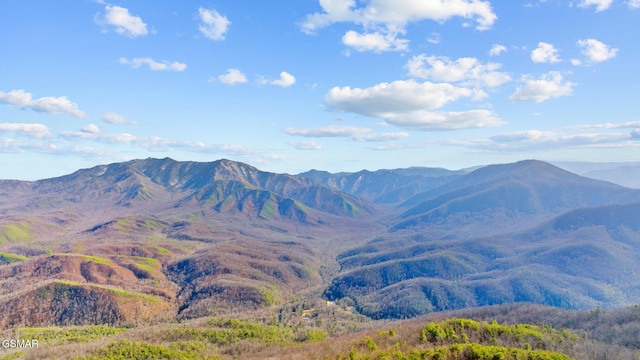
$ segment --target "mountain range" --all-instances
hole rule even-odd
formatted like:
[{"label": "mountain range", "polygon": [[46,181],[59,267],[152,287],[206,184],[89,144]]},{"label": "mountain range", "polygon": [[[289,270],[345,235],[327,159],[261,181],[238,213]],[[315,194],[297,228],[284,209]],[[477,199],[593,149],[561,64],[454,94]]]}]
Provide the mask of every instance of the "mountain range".
[{"label": "mountain range", "polygon": [[0,327],[99,324],[123,325],[160,318],[181,319],[244,311],[282,313],[282,308],[321,299],[336,302],[372,318],[407,318],[437,311],[506,303],[529,302],[571,309],[624,306],[637,303],[640,295],[640,190],[580,176],[544,162],[533,160],[455,171],[437,168],[411,168],[334,174],[316,170],[294,175],[265,172],[246,164],[225,160],[202,163],[149,158],[82,169],[62,177],[32,181],[0,180],[0,280]]}]

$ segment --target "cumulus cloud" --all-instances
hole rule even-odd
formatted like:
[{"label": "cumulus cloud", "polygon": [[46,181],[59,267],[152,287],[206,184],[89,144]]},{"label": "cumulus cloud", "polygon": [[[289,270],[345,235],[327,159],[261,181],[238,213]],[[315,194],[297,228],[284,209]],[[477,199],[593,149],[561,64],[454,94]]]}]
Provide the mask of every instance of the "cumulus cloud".
[{"label": "cumulus cloud", "polygon": [[29,137],[39,139],[52,137],[48,127],[42,124],[22,123],[0,123],[0,132],[9,132],[22,135]]},{"label": "cumulus cloud", "polygon": [[436,0],[432,1],[410,0],[397,1],[393,0],[371,0],[358,7],[355,0],[319,0],[322,11],[307,15],[301,26],[302,31],[309,34],[313,34],[318,30],[336,23],[349,22],[362,26],[364,33],[359,33],[352,30],[346,32],[342,39],[343,43],[360,51],[372,51],[376,52],[391,51],[402,51],[408,48],[409,40],[397,38],[399,34],[405,34],[407,24],[424,20],[433,20],[439,22],[443,22],[455,17],[459,17],[469,20],[475,20],[477,29],[482,30],[488,29],[493,25],[497,18],[488,1],[474,0]]},{"label": "cumulus cloud", "polygon": [[218,76],[218,80],[222,83],[232,85],[236,84],[245,83],[248,81],[245,75],[239,69],[231,68],[229,69],[228,69],[226,74],[220,75]]},{"label": "cumulus cloud", "polygon": [[538,47],[531,52],[531,58],[533,62],[540,63],[556,63],[561,61],[558,55],[558,50],[551,44],[543,42],[539,42]]},{"label": "cumulus cloud", "polygon": [[320,0],[321,12],[308,15],[302,25],[302,30],[307,33],[312,33],[321,28],[340,22],[352,22],[370,27],[381,24],[387,27],[403,28],[407,23],[424,20],[431,20],[442,22],[454,17],[459,17],[475,20],[477,24],[476,29],[485,30],[491,27],[497,18],[488,1],[472,0],[436,0],[427,2],[419,0],[371,0],[361,7],[356,7],[356,0]]},{"label": "cumulus cloud", "polygon": [[589,39],[579,40],[577,44],[582,50],[582,52],[590,61],[595,62],[602,62],[610,59],[615,57],[619,49],[611,48],[611,47],[595,39]]},{"label": "cumulus cloud", "polygon": [[476,110],[461,112],[436,112],[430,111],[442,107],[448,103],[463,98],[477,99],[487,95],[483,92],[463,87],[459,87],[446,83],[418,82],[414,80],[401,81],[389,83],[381,83],[369,88],[333,87],[325,97],[325,103],[331,110],[344,111],[384,119],[387,123],[409,129],[426,130],[450,130],[491,126],[497,126],[503,123],[493,112],[485,110]]},{"label": "cumulus cloud", "polygon": [[136,122],[132,120],[130,120],[119,114],[111,112],[108,112],[103,115],[102,120],[108,123],[113,124],[135,124]]},{"label": "cumulus cloud", "polygon": [[501,64],[495,63],[482,64],[477,58],[460,58],[454,61],[446,57],[430,56],[422,54],[413,57],[408,61],[406,66],[410,76],[437,81],[448,82],[459,82],[463,85],[470,85],[480,87],[495,87],[511,80],[511,78],[508,74],[497,71],[501,68]]},{"label": "cumulus cloud", "polygon": [[285,71],[284,71],[280,73],[280,78],[276,80],[268,81],[269,84],[275,85],[283,87],[287,87],[291,86],[296,83],[296,78],[292,75],[289,73]]},{"label": "cumulus cloud", "polygon": [[592,7],[590,6],[595,6],[596,8],[596,12],[599,12],[608,9],[611,5],[613,1],[614,0],[581,0],[578,5],[578,7],[585,8]]},{"label": "cumulus cloud", "polygon": [[498,44],[494,44],[489,51],[489,55],[492,56],[497,56],[501,54],[502,53],[507,51],[507,48],[503,45]]},{"label": "cumulus cloud", "polygon": [[45,97],[34,99],[31,93],[27,92],[22,89],[17,90],[13,90],[7,93],[0,91],[0,103],[3,103],[23,109],[30,109],[39,112],[51,114],[64,114],[79,118],[82,118],[86,116],[84,112],[79,109],[77,104],[72,102],[65,97]]},{"label": "cumulus cloud", "polygon": [[227,18],[214,9],[199,8],[199,19],[201,23],[199,27],[200,32],[206,37],[212,40],[217,41],[224,40],[227,32],[231,23]]},{"label": "cumulus cloud", "polygon": [[92,123],[86,126],[81,128],[81,131],[86,133],[95,134],[99,133],[100,132],[100,128],[96,125]]},{"label": "cumulus cloud", "polygon": [[128,9],[123,7],[106,5],[105,8],[105,14],[98,22],[114,27],[115,31],[119,34],[130,37],[144,36],[148,34],[147,24],[143,22],[141,18],[130,14]]},{"label": "cumulus cloud", "polygon": [[136,69],[140,68],[143,65],[147,65],[151,71],[170,71],[181,72],[185,70],[187,66],[186,64],[175,61],[174,62],[164,61],[158,62],[150,58],[137,58],[129,59],[122,57],[119,59],[119,63],[124,65],[128,65]]},{"label": "cumulus cloud", "polygon": [[434,109],[439,108],[450,102],[465,97],[471,97],[475,93],[470,89],[443,83],[419,82],[412,80],[400,80],[389,83],[381,83],[369,88],[333,87],[325,97],[325,102],[331,109],[357,113],[368,116],[381,117],[389,113],[402,113],[425,109]]},{"label": "cumulus cloud", "polygon": [[409,41],[405,39],[401,39],[397,38],[398,33],[388,33],[384,34],[380,32],[367,33],[361,34],[351,30],[346,32],[342,39],[344,45],[351,47],[360,52],[371,51],[378,53],[388,51],[403,51],[407,50]]},{"label": "cumulus cloud", "polygon": [[562,75],[558,72],[550,72],[536,79],[529,76],[525,76],[521,79],[525,84],[517,89],[509,98],[510,101],[533,101],[539,103],[552,98],[571,95],[575,84],[571,82],[564,80]]},{"label": "cumulus cloud", "polygon": [[322,146],[314,140],[309,140],[311,141],[293,142],[289,142],[288,144],[294,147],[299,150],[321,150]]},{"label": "cumulus cloud", "polygon": [[628,7],[632,9],[636,9],[640,8],[640,0],[629,0],[628,3]]}]

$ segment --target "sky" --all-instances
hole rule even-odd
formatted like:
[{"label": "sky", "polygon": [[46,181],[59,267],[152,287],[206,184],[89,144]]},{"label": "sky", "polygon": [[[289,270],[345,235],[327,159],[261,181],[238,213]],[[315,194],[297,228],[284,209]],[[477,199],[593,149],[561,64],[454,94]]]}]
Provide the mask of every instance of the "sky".
[{"label": "sky", "polygon": [[244,162],[266,171],[294,174],[312,169],[336,172],[425,166],[453,169],[523,160],[613,162],[640,161],[640,0],[535,0],[515,1],[447,0],[221,0],[217,1],[121,0],[3,0],[0,4],[0,179],[33,180],[58,176],[97,165],[150,157],[195,161],[212,161],[223,158]]}]

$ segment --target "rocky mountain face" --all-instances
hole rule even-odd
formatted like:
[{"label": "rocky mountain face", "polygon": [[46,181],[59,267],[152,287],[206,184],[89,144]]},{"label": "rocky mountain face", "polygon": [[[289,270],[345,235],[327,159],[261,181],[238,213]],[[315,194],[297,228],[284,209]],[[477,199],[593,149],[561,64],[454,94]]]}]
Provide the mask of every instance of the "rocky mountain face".
[{"label": "rocky mountain face", "polygon": [[[531,302],[567,308],[616,307],[638,302],[640,285],[632,274],[640,272],[640,191],[580,176],[539,161],[531,160],[464,171],[429,168],[415,168],[332,174],[315,170],[296,175],[278,174],[258,170],[249,165],[228,160],[209,162],[180,162],[167,158],[136,160],[79,170],[67,176],[30,182],[0,181],[0,317],[6,319],[0,326],[107,323],[124,324],[159,317],[194,318],[227,311],[277,309],[293,301],[317,297],[352,305],[357,311],[374,318],[405,318],[436,311],[502,303]],[[92,311],[76,311],[80,306]]]}]

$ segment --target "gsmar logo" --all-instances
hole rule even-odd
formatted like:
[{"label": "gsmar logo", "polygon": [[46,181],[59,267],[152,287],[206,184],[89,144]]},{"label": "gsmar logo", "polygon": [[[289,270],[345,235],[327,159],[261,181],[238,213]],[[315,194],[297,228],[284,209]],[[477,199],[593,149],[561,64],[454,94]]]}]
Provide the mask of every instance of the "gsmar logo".
[{"label": "gsmar logo", "polygon": [[37,339],[2,339],[1,343],[0,341],[0,346],[5,349],[22,348],[36,348],[40,345],[39,344]]}]

